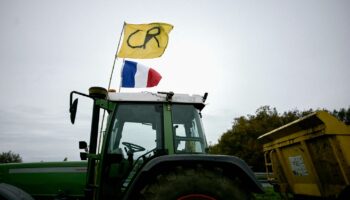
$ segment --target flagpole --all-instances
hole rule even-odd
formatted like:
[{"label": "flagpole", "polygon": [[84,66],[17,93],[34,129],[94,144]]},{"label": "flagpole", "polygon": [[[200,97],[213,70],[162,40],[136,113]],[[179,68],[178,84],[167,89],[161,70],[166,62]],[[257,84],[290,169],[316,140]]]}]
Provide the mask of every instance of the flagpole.
[{"label": "flagpole", "polygon": [[[115,66],[116,62],[118,59],[118,57],[117,56],[120,45],[121,39],[123,34],[124,28],[126,23],[124,21],[123,25],[120,35],[117,47],[117,50],[116,51],[114,60],[111,73],[108,85],[108,91],[110,88],[112,79]],[[105,114],[105,110],[104,109],[102,120],[100,131],[100,134],[98,146],[98,152],[100,149],[100,145],[102,136],[102,132],[104,123]],[[120,92],[120,87],[119,90]]]},{"label": "flagpole", "polygon": [[113,64],[111,73],[109,82],[108,87],[109,90],[110,88],[112,79],[115,66],[115,64],[118,59],[118,57],[117,56],[120,45],[121,39],[123,34],[124,28],[126,23],[124,22],[120,35],[118,43],[116,52]]}]

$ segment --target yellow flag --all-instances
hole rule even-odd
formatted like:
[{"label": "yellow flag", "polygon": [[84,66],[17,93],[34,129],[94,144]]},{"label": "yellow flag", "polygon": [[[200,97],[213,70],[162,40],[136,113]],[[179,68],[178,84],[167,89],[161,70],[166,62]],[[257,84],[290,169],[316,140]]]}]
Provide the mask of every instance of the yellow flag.
[{"label": "yellow flag", "polygon": [[164,52],[167,46],[168,42],[168,36],[169,32],[173,29],[172,25],[164,23],[152,23],[148,24],[124,24],[124,36],[122,45],[119,51],[117,56],[123,58],[139,58],[139,59],[160,57]]}]

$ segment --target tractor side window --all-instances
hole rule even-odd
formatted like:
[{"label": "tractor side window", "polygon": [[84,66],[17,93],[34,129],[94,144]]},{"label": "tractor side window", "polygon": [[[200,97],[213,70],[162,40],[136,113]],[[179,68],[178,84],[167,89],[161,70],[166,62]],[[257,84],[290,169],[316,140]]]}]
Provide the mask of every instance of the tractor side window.
[{"label": "tractor side window", "polygon": [[206,143],[198,111],[193,105],[183,105],[177,104],[179,105],[173,105],[172,111],[173,129],[175,148],[176,153],[205,153]]},{"label": "tractor side window", "polygon": [[134,159],[151,151],[162,147],[161,141],[162,131],[163,131],[162,124],[162,104],[140,104],[122,103],[118,105],[114,119],[112,123],[112,130],[109,139],[107,152],[111,154],[118,153],[123,153],[125,157],[129,153],[132,153]]}]

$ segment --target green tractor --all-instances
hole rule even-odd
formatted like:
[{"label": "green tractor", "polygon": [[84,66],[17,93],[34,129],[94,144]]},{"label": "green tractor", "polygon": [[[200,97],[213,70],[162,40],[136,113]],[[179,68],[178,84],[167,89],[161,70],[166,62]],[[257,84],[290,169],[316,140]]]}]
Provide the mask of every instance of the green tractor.
[{"label": "green tractor", "polygon": [[[72,124],[74,123],[79,99],[72,100],[74,95],[80,95],[93,99],[93,106],[90,141],[88,145],[85,141],[79,142],[79,148],[85,150],[79,154],[82,160],[87,161],[72,162],[8,164],[0,165],[0,198],[8,200],[49,199],[70,199],[103,200],[115,199],[136,200],[140,199],[151,200],[191,200],[198,199],[207,200],[254,199],[253,193],[263,193],[262,187],[257,181],[253,173],[244,161],[236,157],[230,156],[207,155],[208,148],[201,121],[201,111],[204,107],[207,93],[203,96],[197,95],[174,94],[173,92],[144,93],[119,93],[111,92],[99,87],[91,87],[88,95],[74,91],[70,94],[70,111]],[[108,114],[105,127],[103,120],[104,113]],[[106,128],[103,132],[99,131],[101,126]]]}]

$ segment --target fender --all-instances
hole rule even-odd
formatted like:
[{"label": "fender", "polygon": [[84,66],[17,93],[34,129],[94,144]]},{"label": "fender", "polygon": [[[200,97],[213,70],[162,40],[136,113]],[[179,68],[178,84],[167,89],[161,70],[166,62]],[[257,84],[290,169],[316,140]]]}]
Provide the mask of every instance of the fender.
[{"label": "fender", "polygon": [[152,177],[156,177],[159,173],[168,171],[174,169],[175,166],[193,167],[199,164],[205,167],[218,168],[222,168],[225,176],[232,177],[238,177],[252,192],[259,193],[263,193],[263,189],[261,185],[257,180],[253,172],[245,162],[239,158],[234,156],[213,155],[186,154],[188,155],[167,155],[154,158],[144,165],[132,182],[127,191],[124,197],[124,200],[130,199],[135,193],[135,191],[140,191],[144,185],[146,185],[148,180]]}]

